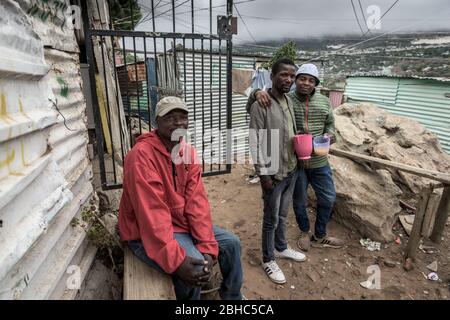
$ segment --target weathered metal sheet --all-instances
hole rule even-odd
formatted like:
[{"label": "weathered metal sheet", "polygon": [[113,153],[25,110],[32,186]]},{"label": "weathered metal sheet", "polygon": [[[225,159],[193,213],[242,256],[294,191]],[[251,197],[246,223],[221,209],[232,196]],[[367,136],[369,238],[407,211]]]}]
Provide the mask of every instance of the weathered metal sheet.
[{"label": "weathered metal sheet", "polygon": [[[78,59],[78,48],[73,31],[58,27],[58,19],[43,19],[31,13],[38,9],[31,10],[34,4],[53,7],[58,2],[36,1],[17,1],[7,0],[0,3],[0,83],[0,217],[3,225],[0,231],[0,299],[40,299],[49,297],[79,247],[73,244],[71,239],[77,239],[77,243],[81,243],[85,237],[85,231],[73,229],[70,225],[71,220],[79,214],[86,201],[92,196],[92,169],[87,153],[87,134],[84,96],[81,89],[80,65]],[[58,1],[67,5],[70,1]],[[49,273],[50,268],[55,271]]]}]

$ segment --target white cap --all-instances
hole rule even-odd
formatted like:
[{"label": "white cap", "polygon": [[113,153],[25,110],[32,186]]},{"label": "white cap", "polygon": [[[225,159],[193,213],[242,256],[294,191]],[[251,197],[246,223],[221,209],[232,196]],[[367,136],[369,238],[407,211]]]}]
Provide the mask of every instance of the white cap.
[{"label": "white cap", "polygon": [[162,98],[157,104],[156,109],[156,116],[162,117],[173,110],[177,109],[182,110],[188,112],[188,108],[185,102],[181,99],[177,97],[171,96],[170,96]]},{"label": "white cap", "polygon": [[318,85],[320,81],[319,78],[319,73],[317,68],[316,65],[309,63],[299,66],[301,67],[296,71],[296,79],[299,74],[304,74],[312,76],[316,78],[316,85]]}]

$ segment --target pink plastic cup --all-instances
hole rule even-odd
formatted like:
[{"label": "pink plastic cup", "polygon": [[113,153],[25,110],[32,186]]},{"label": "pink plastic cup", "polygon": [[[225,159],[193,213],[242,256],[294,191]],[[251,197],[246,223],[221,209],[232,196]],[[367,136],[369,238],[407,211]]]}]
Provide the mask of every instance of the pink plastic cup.
[{"label": "pink plastic cup", "polygon": [[294,146],[298,159],[303,160],[309,159],[311,158],[311,154],[313,149],[312,136],[311,134],[299,134],[294,136]]}]

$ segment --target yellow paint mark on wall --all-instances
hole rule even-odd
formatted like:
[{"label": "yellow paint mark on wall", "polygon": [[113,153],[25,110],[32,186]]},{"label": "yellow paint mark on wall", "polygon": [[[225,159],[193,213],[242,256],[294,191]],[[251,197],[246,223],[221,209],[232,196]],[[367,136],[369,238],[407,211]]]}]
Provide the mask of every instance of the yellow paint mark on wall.
[{"label": "yellow paint mark on wall", "polygon": [[2,93],[0,99],[0,119],[5,121],[6,123],[10,123],[9,120],[14,121],[14,119],[13,119],[8,115],[7,110],[6,98],[5,94]]},{"label": "yellow paint mark on wall", "polygon": [[23,139],[20,139],[21,149],[21,156],[22,164],[23,166],[27,166],[28,165],[25,160],[24,151],[24,146]]},{"label": "yellow paint mark on wall", "polygon": [[8,168],[8,173],[11,173],[10,164],[14,161],[15,157],[15,151],[13,148],[11,152],[10,149],[10,144],[9,140],[11,139],[12,135],[12,128],[9,128],[7,142],[5,144],[6,151],[4,160],[0,160],[0,169],[2,169],[7,166]]},{"label": "yellow paint mark on wall", "polygon": [[10,164],[14,161],[15,155],[15,151],[13,148],[12,152],[9,152],[9,146],[7,146],[7,149],[6,156],[5,160],[0,160],[0,169],[2,169],[7,166],[8,167],[8,171],[10,171],[9,166],[10,168]]},{"label": "yellow paint mark on wall", "polygon": [[19,105],[19,110],[22,115],[29,119],[31,119],[24,111],[22,102],[20,98],[18,99]]},{"label": "yellow paint mark on wall", "polygon": [[11,172],[8,174],[15,176],[25,176],[25,174],[20,172]]}]

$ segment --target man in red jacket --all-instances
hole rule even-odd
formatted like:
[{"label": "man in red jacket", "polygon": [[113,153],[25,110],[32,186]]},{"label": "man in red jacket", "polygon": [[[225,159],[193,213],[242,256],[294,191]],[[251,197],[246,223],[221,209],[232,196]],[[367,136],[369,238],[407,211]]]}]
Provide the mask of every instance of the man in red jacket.
[{"label": "man in red jacket", "polygon": [[201,286],[209,281],[213,265],[218,261],[224,279],[219,292],[222,299],[242,299],[241,290],[243,274],[240,259],[241,251],[239,238],[233,234],[212,224],[210,206],[201,177],[202,171],[194,148],[188,145],[180,139],[172,139],[181,131],[186,131],[188,127],[188,108],[181,99],[174,97],[165,97],[157,104],[156,117],[158,129],[152,131],[139,137],[135,145],[125,158],[123,190],[119,211],[119,229],[122,240],[127,242],[134,254],[149,265],[172,276],[177,299],[199,299]]}]

